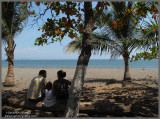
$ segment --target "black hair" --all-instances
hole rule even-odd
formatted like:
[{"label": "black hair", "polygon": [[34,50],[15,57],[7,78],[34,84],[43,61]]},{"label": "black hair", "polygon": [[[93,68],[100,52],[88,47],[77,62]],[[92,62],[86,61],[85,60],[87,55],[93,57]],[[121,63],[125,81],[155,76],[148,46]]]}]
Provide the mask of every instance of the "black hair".
[{"label": "black hair", "polygon": [[66,77],[66,72],[62,71],[64,70],[59,70],[57,73],[58,77],[62,78]]},{"label": "black hair", "polygon": [[46,73],[46,70],[40,70],[39,73],[39,75],[42,75]]},{"label": "black hair", "polygon": [[52,83],[49,81],[46,85],[46,89],[51,90],[52,88]]}]

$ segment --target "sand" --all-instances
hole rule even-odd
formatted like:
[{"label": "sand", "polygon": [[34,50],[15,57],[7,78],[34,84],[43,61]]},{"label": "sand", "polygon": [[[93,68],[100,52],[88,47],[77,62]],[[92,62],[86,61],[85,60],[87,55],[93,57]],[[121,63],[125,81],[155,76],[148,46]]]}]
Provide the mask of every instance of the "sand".
[{"label": "sand", "polygon": [[[86,73],[85,80],[85,81],[90,80],[100,80],[115,79],[118,81],[119,81],[123,80],[124,70],[123,68],[88,68]],[[10,89],[15,90],[20,90],[27,89],[29,85],[32,78],[38,75],[38,72],[43,69],[41,68],[14,68],[15,85],[14,88],[2,87],[2,90],[6,90]],[[158,83],[158,69],[137,69],[131,68],[130,71],[132,79],[138,80],[145,79],[156,80]],[[66,79],[73,81],[72,80],[75,72],[75,68],[42,68],[47,71],[47,76],[46,80],[52,82],[57,79],[57,71],[62,69],[63,70],[65,71],[67,75],[66,74]],[[2,68],[2,82],[4,82],[7,72],[7,68]],[[141,83],[143,83],[142,80]]]},{"label": "sand", "polygon": [[[124,69],[122,68],[116,69],[118,68],[88,68],[86,73],[85,82],[82,92],[80,100],[80,112],[79,117],[158,117],[158,69],[130,69],[130,71],[132,78],[131,82],[121,82],[123,79]],[[53,113],[52,110],[42,110],[42,106],[38,106],[34,104],[26,105],[26,97],[27,89],[29,85],[32,78],[36,76],[41,68],[14,68],[15,80],[15,87],[2,87],[2,116],[5,117],[8,113],[6,112],[12,112],[27,113],[29,117],[31,115],[38,117],[63,117],[64,112],[61,110]],[[53,81],[57,79],[57,71],[61,69],[57,68],[46,68],[47,74],[47,81]],[[62,68],[67,74],[66,79],[72,80],[74,75],[75,69],[73,68]],[[7,72],[7,68],[2,68],[2,82],[4,81]],[[58,109],[62,106],[56,107],[52,109]],[[23,116],[22,114],[17,116]]]}]

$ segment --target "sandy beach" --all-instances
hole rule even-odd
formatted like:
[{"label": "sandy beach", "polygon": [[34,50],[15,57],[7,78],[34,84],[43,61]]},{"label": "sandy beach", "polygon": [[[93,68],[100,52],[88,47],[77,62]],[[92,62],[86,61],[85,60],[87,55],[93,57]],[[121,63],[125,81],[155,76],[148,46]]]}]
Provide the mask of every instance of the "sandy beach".
[{"label": "sandy beach", "polygon": [[[158,69],[135,69],[131,68],[130,71],[132,78],[131,82],[126,82],[123,86],[123,82],[120,82],[123,80],[124,68],[88,68],[86,73],[85,82],[80,100],[80,112],[79,117],[158,117]],[[42,110],[42,103],[40,102],[36,104],[28,104],[26,99],[27,89],[29,85],[32,78],[36,76],[41,68],[14,68],[15,80],[15,87],[2,87],[2,104],[3,104],[2,108],[3,118],[8,113],[5,113],[9,111],[14,112],[24,113],[24,112],[28,114],[28,116],[32,115],[36,117],[64,117],[64,113],[61,108],[61,104],[57,103],[57,106],[56,106],[50,110]],[[52,82],[57,79],[57,72],[61,68],[44,68],[47,72],[47,80]],[[66,79],[72,80],[75,72],[75,68],[62,68],[67,74]],[[7,72],[7,68],[2,68],[2,82],[4,81]],[[52,109],[57,110],[55,114]],[[62,105],[63,109],[65,108],[63,103]]]},{"label": "sandy beach", "polygon": [[[88,68],[86,73],[85,80],[93,80],[114,79],[119,80],[117,81],[123,80],[124,70],[123,68]],[[41,68],[14,68],[15,86],[16,87],[10,89],[16,90],[20,90],[27,89],[29,85],[32,78],[38,75],[39,70],[43,69]],[[132,78],[137,80],[140,79],[146,79],[157,80],[158,82],[158,69],[137,69],[131,68],[130,71]],[[71,80],[72,80],[75,72],[75,68],[42,68],[45,69],[47,72],[47,76],[46,80],[52,82],[57,79],[57,71],[62,69],[63,70],[65,71],[67,75],[66,74],[66,79]],[[4,82],[7,72],[7,68],[2,68],[2,82]],[[2,87],[2,89],[9,89],[11,88]]]}]

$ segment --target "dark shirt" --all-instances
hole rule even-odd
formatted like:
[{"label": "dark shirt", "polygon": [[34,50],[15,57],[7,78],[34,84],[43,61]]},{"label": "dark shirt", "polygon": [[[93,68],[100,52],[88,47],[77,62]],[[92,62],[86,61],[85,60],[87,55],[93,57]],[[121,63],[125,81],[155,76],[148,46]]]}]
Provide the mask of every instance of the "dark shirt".
[{"label": "dark shirt", "polygon": [[69,90],[69,85],[71,85],[71,82],[69,80],[63,79],[59,79],[55,81],[54,80],[53,87],[53,92],[56,97],[56,99],[60,100],[63,99],[68,99],[69,95],[68,88]]}]

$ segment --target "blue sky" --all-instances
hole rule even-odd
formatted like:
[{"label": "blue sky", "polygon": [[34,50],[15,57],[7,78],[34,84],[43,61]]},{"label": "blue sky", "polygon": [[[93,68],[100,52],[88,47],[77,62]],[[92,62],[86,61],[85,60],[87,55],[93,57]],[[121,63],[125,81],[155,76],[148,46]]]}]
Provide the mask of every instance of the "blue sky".
[{"label": "blue sky", "polygon": [[[78,59],[79,54],[77,53],[66,53],[64,47],[73,39],[67,38],[69,37],[64,37],[64,40],[60,43],[58,42],[47,45],[39,46],[35,46],[34,43],[36,38],[41,36],[42,32],[40,31],[38,31],[39,26],[38,25],[34,25],[34,26],[32,29],[30,25],[32,22],[32,18],[29,18],[25,28],[23,30],[17,37],[15,37],[16,48],[15,49],[15,57],[13,57],[17,60],[26,59],[31,59],[29,60],[36,59]],[[110,57],[109,53],[108,55],[101,55],[103,56],[97,55],[93,55],[92,54],[91,59],[109,59]],[[7,58],[5,54],[4,48],[5,46],[6,45],[2,44],[2,60],[4,60]],[[42,18],[44,18],[44,21],[48,16],[50,14],[48,14]],[[122,59],[122,57],[118,58],[121,59]],[[135,54],[135,52],[132,53]],[[42,23],[41,21],[40,24]]]}]

